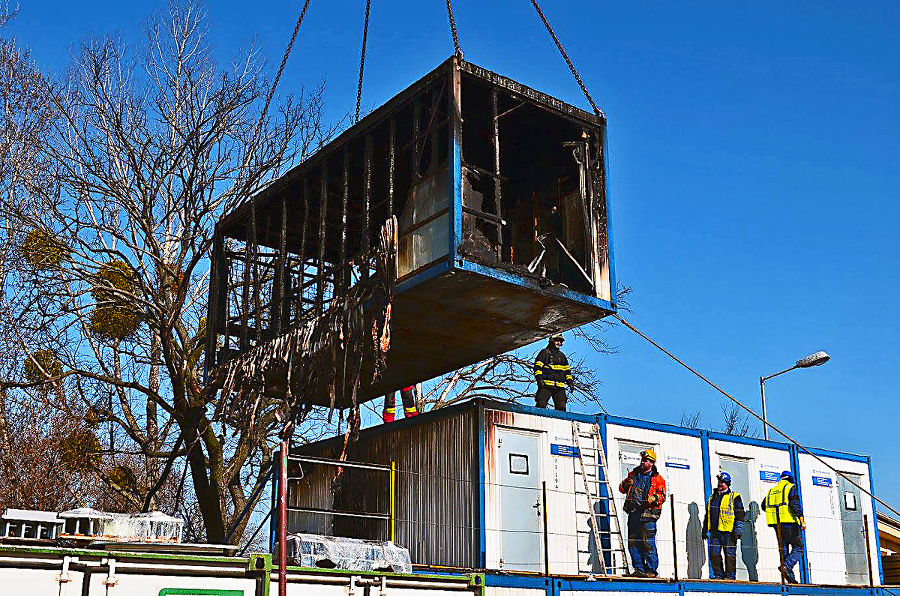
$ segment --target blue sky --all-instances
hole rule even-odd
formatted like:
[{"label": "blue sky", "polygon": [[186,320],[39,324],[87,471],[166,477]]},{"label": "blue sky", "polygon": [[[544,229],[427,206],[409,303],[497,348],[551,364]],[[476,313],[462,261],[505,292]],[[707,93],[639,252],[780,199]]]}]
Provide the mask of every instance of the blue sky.
[{"label": "blue sky", "polygon": [[[759,376],[779,371],[810,352],[827,349],[833,360],[820,368],[792,372],[767,383],[769,418],[808,445],[872,455],[878,493],[900,508],[900,480],[895,473],[900,324],[897,318],[900,182],[900,2],[845,3],[601,2],[545,2],[545,11],[609,122],[611,195],[618,280],[635,289],[626,318],[754,408],[759,408]],[[581,107],[587,104],[528,1],[458,2],[454,5],[465,58]],[[617,327],[608,336],[620,354],[597,358],[606,409],[618,415],[678,424],[682,413],[702,410],[704,426],[720,427],[719,396],[626,329]],[[453,53],[443,2],[373,2],[363,104],[375,108]],[[336,118],[353,109],[364,1],[329,3],[313,0],[282,82],[283,90],[326,80],[329,114]],[[44,68],[61,73],[77,43],[90,33],[119,33],[139,44],[140,22],[163,2],[49,1],[24,3],[9,29]],[[224,59],[255,38],[276,67],[302,3],[217,1],[207,6],[215,49]],[[578,355],[586,347],[569,341],[566,351]]]}]

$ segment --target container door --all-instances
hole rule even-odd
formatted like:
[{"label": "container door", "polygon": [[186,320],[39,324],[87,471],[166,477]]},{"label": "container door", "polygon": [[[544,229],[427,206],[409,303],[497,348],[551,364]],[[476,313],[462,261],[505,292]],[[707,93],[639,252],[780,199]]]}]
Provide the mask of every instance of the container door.
[{"label": "container door", "polygon": [[633,468],[639,465],[641,460],[640,453],[647,449],[651,449],[658,451],[657,446],[653,444],[619,440],[619,454],[621,477],[622,479],[626,478]]},{"label": "container door", "polygon": [[543,529],[542,478],[539,459],[542,434],[515,429],[498,429],[498,459],[500,487],[498,491],[500,520],[499,536],[500,548],[500,566],[504,569],[539,572],[543,570]]},{"label": "container door", "polygon": [[[838,475],[838,483],[840,494],[841,521],[846,564],[847,584],[855,585],[868,583],[866,549],[862,510],[859,489],[848,481],[842,476]],[[861,476],[852,474],[843,473],[857,484],[861,485]]]},{"label": "container door", "polygon": [[[719,460],[720,471],[728,472],[732,479],[731,490],[741,495],[747,521],[744,525],[742,540],[738,541],[738,546],[736,570],[736,578],[739,580],[758,581],[756,566],[757,554],[754,528],[750,526],[750,495],[749,468],[750,460],[720,455]],[[748,570],[748,561],[752,569]]]},{"label": "container door", "polygon": [[[657,445],[623,440],[618,440],[619,452],[620,478],[625,479],[632,470],[641,463],[641,458],[640,453],[647,449],[652,449],[657,452],[658,458],[660,453]],[[613,487],[614,493],[619,500],[617,502],[620,519],[620,527],[623,534],[623,539],[627,541],[628,537],[628,525],[627,521],[628,515],[624,510],[625,495],[619,494],[617,487]],[[660,533],[658,532],[657,538],[659,543]]]}]

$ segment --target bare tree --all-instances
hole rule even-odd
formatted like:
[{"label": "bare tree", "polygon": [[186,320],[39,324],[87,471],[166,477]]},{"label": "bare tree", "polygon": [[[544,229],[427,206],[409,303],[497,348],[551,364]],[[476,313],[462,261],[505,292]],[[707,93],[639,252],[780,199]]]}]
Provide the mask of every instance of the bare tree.
[{"label": "bare tree", "polygon": [[243,430],[212,422],[210,398],[201,389],[209,251],[214,223],[223,210],[255,194],[331,134],[322,127],[323,87],[275,102],[263,118],[263,106],[271,88],[266,65],[253,46],[223,69],[213,59],[201,6],[172,4],[166,13],[148,21],[144,51],[135,53],[113,36],[90,39],[82,45],[65,81],[41,87],[55,114],[40,155],[53,166],[52,182],[30,189],[28,200],[8,204],[7,236],[15,240],[19,265],[4,296],[0,314],[22,359],[3,381],[7,396],[62,413],[77,423],[66,439],[81,449],[79,462],[135,510],[156,506],[167,489],[179,500],[191,493],[207,541],[223,541],[230,518],[243,509],[254,490],[265,482],[271,463],[272,425]]},{"label": "bare tree", "polygon": [[736,404],[732,402],[722,402],[720,406],[723,418],[722,432],[730,435],[757,437],[760,431],[751,425],[749,415],[741,408]]},{"label": "bare tree", "polygon": [[698,410],[691,413],[683,412],[681,416],[680,425],[684,427],[696,430],[701,428],[701,412]]},{"label": "bare tree", "polygon": [[[739,436],[747,436],[754,437],[758,436],[758,430],[751,425],[749,415],[735,404],[722,402],[720,405],[722,416],[722,421],[721,432],[732,435]],[[691,413],[682,413],[680,423],[684,427],[694,429],[698,429],[702,428],[701,417],[701,411],[698,410]]]}]

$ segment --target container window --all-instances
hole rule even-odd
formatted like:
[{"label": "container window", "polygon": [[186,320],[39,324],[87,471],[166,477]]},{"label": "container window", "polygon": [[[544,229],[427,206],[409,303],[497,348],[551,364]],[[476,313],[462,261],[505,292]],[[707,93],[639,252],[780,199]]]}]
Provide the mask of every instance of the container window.
[{"label": "container window", "polygon": [[844,492],[844,505],[846,510],[851,511],[857,511],[857,503],[855,494],[851,492]]},{"label": "container window", "polygon": [[521,454],[509,453],[509,472],[513,474],[529,475],[529,464],[527,455]]},{"label": "container window", "polygon": [[422,268],[447,255],[449,243],[448,188],[448,170],[444,167],[414,186],[399,219],[400,230],[398,274],[401,278]]}]

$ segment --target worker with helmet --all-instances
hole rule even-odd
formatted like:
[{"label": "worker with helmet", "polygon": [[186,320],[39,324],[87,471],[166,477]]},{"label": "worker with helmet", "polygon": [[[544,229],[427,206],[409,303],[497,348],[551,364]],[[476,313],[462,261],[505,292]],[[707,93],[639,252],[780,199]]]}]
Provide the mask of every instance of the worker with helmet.
[{"label": "worker with helmet", "polygon": [[[712,567],[712,579],[736,580],[736,558],[737,540],[742,537],[742,530],[745,513],[741,495],[732,491],[730,487],[732,480],[728,472],[722,471],[716,478],[718,483],[708,501],[703,523],[703,538],[708,540],[709,559]],[[723,567],[722,550],[724,550],[724,565]]]},{"label": "worker with helmet", "polygon": [[539,352],[534,363],[534,374],[537,385],[537,391],[535,395],[535,403],[537,408],[545,408],[552,397],[555,410],[565,411],[567,402],[566,387],[573,391],[574,387],[574,380],[568,360],[561,350],[564,339],[561,334],[555,334],[548,340],[548,345]]},{"label": "worker with helmet", "polygon": [[[401,389],[401,398],[404,410],[405,417],[408,418],[418,415],[418,411],[415,399],[416,386],[409,386]],[[396,416],[396,392],[393,391],[385,395],[383,405],[382,417],[384,423],[393,422]]]},{"label": "worker with helmet", "polygon": [[653,449],[647,449],[641,452],[641,463],[631,471],[619,486],[619,491],[626,495],[624,509],[628,515],[627,525],[628,539],[628,547],[632,562],[633,571],[632,576],[639,577],[658,577],[658,555],[655,540],[658,520],[661,514],[663,504],[666,498],[666,484],[656,467],[657,456]]},{"label": "worker with helmet", "polygon": [[804,546],[801,532],[806,529],[799,493],[792,472],[786,470],[781,473],[780,480],[768,493],[762,504],[762,508],[766,511],[767,524],[776,531],[781,559],[780,571],[785,581],[789,583],[797,583],[792,568],[802,559]]}]

